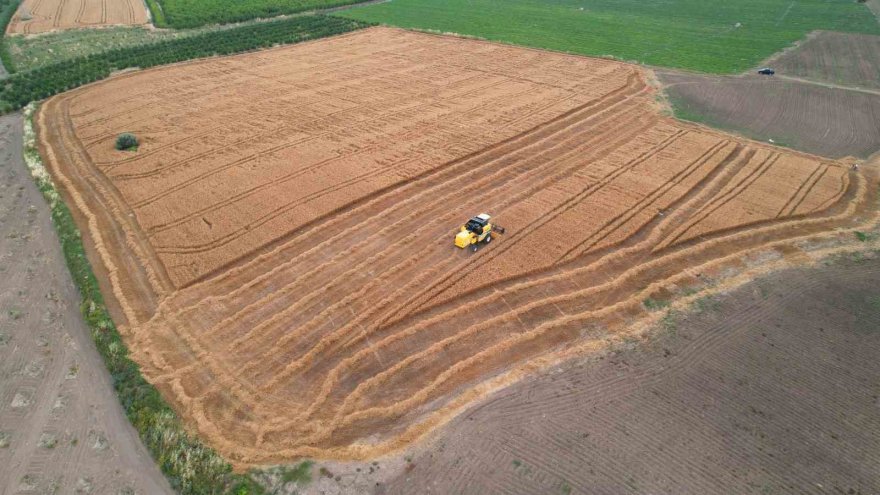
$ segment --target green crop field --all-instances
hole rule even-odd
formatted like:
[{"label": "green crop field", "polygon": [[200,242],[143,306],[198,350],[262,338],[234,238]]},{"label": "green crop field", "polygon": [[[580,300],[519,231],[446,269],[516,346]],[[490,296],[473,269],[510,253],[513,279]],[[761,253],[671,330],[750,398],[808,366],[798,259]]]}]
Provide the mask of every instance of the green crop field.
[{"label": "green crop field", "polygon": [[605,56],[657,66],[678,68],[713,73],[737,73],[754,67],[766,58],[817,29],[880,34],[880,24],[866,6],[853,0],[731,0],[717,1],[695,0],[394,0],[390,2],[354,8],[341,14],[352,18],[410,28],[417,28],[471,35],[498,41],[596,56]]},{"label": "green crop field", "polygon": [[147,3],[152,12],[154,20],[159,27],[188,28],[202,26],[208,24],[218,24],[238,22],[256,18],[266,18],[318,9],[335,7],[357,3],[366,0],[151,0]]}]

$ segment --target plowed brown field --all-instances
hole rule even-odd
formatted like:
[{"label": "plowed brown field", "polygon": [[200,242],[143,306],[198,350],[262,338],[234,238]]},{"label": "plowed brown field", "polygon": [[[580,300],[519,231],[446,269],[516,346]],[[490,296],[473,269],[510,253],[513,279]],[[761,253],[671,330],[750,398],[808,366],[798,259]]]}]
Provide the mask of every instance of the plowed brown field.
[{"label": "plowed brown field", "polygon": [[880,88],[880,36],[830,32],[818,32],[794,49],[783,52],[779,57],[768,62],[782,74],[789,76],[796,76],[811,80],[845,86],[851,86],[874,89]]},{"label": "plowed brown field", "polygon": [[[313,457],[364,458],[407,445],[493,386],[515,377],[538,357],[565,346],[588,343],[643,315],[643,300],[661,296],[670,284],[685,283],[717,260],[785,239],[814,235],[851,222],[874,194],[873,179],[843,163],[754,143],[661,116],[643,69],[627,64],[384,28],[375,28],[326,40],[244,55],[176,65],[118,77],[52,98],[43,106],[38,119],[42,151],[87,234],[94,263],[135,358],[187,421],[217,448],[240,465]],[[452,245],[454,231],[469,215],[490,211],[508,232],[475,254]],[[113,150],[114,137],[122,131],[134,132],[143,142],[136,153]]]},{"label": "plowed brown field", "polygon": [[145,5],[142,0],[23,0],[7,29],[7,34],[33,34],[57,30],[114,25],[145,25],[149,20]]},{"label": "plowed brown field", "polygon": [[773,78],[755,75],[743,77],[713,76],[673,72],[658,71],[657,75],[666,87],[666,92],[686,117],[762,140],[772,139],[778,143],[807,152],[833,157],[849,156],[867,158],[880,150],[880,128],[877,124],[880,113],[880,93],[850,90],[777,77]]}]

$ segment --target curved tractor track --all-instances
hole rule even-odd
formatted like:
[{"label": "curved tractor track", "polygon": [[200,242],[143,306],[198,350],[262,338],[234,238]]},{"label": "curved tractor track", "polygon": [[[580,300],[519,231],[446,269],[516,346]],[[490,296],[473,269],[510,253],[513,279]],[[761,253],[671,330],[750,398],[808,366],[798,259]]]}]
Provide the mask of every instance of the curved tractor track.
[{"label": "curved tractor track", "polygon": [[[55,97],[44,105],[37,120],[43,153],[92,245],[91,257],[135,358],[184,418],[239,467],[303,457],[368,458],[406,445],[442,423],[473,400],[553,351],[602,339],[644,316],[642,302],[756,249],[766,249],[856,223],[876,192],[874,176],[841,162],[762,145],[663,117],[643,69],[626,64],[385,28],[374,28],[321,41],[129,74]],[[474,254],[451,245],[455,227],[482,210],[493,214],[508,232]],[[114,151],[113,138],[125,130],[142,138],[137,152]]]},{"label": "curved tractor track", "polygon": [[149,21],[145,4],[139,0],[23,0],[7,27],[7,34],[34,34],[59,30],[108,26],[113,25],[146,25]]}]

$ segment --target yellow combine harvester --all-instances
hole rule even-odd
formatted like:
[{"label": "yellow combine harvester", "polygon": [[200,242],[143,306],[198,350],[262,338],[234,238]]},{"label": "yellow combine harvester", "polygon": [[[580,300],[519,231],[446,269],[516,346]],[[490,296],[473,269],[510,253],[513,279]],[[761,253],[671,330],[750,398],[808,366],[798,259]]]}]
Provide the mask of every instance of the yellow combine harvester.
[{"label": "yellow combine harvester", "polygon": [[459,232],[455,235],[455,245],[460,248],[465,248],[472,245],[472,250],[476,251],[479,243],[490,243],[495,232],[502,234],[505,232],[505,228],[492,224],[490,215],[484,213],[474,217],[461,227]]}]

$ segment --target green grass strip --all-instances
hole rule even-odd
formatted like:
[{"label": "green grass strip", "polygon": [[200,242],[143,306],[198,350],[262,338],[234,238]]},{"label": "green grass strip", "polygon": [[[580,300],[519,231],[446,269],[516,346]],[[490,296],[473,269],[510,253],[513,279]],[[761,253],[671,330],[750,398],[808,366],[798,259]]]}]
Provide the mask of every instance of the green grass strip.
[{"label": "green grass strip", "polygon": [[7,72],[11,74],[16,72],[16,68],[8,49],[5,34],[7,27],[20,4],[20,0],[0,0],[0,28],[5,39],[0,44],[0,58]]},{"label": "green grass strip", "polygon": [[146,0],[146,3],[151,15],[153,25],[161,28],[168,27],[164,12],[161,6],[157,0]]},{"label": "green grass strip", "polygon": [[108,311],[93,271],[85,253],[81,235],[66,204],[62,200],[43,164],[36,148],[33,118],[37,105],[31,104],[25,110],[24,155],[27,166],[38,187],[50,206],[52,221],[60,242],[67,266],[82,298],[80,310],[109,372],[119,400],[128,418],[174,489],[182,494],[263,494],[263,488],[249,476],[233,473],[230,464],[214,451],[186,432],[180,419],[163,399],[156,388],[144,379],[137,364],[129,358],[129,352]]}]

